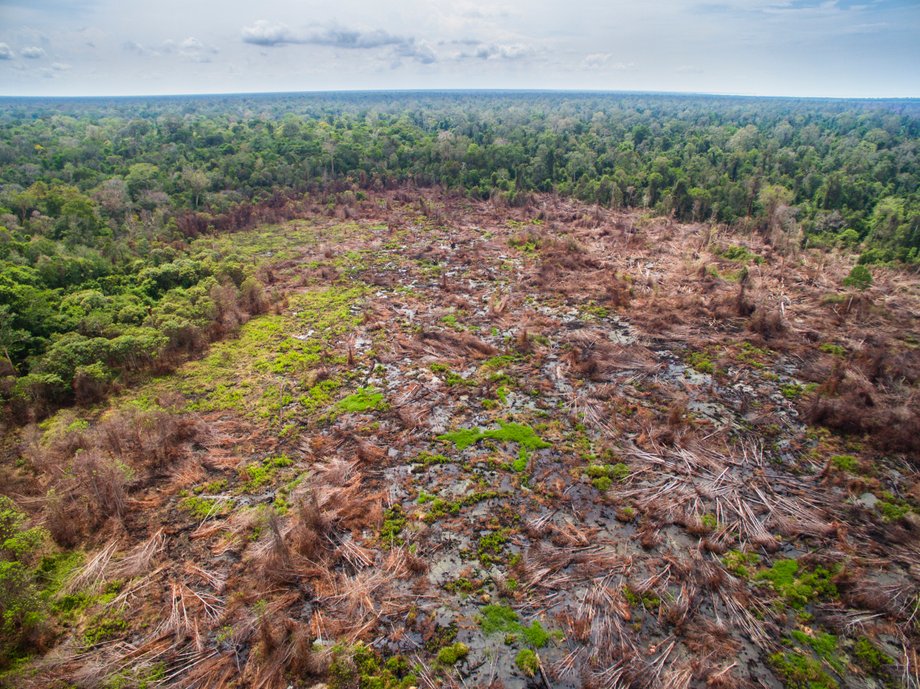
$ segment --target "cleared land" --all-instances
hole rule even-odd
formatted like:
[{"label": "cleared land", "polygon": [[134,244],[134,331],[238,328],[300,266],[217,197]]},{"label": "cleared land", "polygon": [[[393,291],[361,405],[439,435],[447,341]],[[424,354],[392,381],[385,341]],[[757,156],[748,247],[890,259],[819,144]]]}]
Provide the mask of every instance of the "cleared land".
[{"label": "cleared land", "polygon": [[69,408],[9,439],[3,479],[60,543],[86,544],[80,556],[47,553],[44,595],[54,612],[31,641],[38,651],[11,680],[18,686],[329,686],[808,687],[918,686],[920,394],[920,285],[915,274],[874,267],[872,285],[844,284],[855,258],[817,251],[781,253],[758,238],[542,197],[523,209],[400,191],[325,209],[306,219],[229,236],[234,248],[258,264],[272,307],[177,371],[124,391],[101,408]]}]

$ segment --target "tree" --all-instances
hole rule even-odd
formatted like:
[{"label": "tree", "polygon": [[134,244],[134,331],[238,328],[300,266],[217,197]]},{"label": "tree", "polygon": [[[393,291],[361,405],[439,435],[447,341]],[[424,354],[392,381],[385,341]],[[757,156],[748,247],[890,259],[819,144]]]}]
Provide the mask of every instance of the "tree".
[{"label": "tree", "polygon": [[197,210],[202,193],[210,187],[210,179],[206,172],[199,169],[189,168],[184,168],[182,175],[182,182],[188,186],[191,191],[193,203],[193,208]]}]

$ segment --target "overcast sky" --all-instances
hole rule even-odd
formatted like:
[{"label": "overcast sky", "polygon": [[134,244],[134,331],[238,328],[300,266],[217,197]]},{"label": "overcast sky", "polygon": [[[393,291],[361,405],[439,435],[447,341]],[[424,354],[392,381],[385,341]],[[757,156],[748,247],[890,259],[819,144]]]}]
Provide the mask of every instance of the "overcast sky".
[{"label": "overcast sky", "polygon": [[512,88],[639,90],[799,96],[920,97],[920,0],[515,0],[492,2],[473,0],[338,0],[329,3],[310,0],[0,0],[0,95],[108,95],[357,89]]}]

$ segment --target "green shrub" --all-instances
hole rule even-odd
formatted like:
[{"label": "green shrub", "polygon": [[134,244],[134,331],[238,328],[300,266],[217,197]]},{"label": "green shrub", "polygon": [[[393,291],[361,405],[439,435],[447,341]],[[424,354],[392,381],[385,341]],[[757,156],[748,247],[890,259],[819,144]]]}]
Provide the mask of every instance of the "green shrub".
[{"label": "green shrub", "polygon": [[856,288],[862,290],[868,289],[872,285],[873,281],[871,271],[865,265],[857,264],[851,270],[847,277],[843,281],[844,286]]},{"label": "green shrub", "polygon": [[40,557],[48,538],[47,534],[42,528],[26,528],[26,517],[8,497],[0,495],[0,670],[19,656],[30,651],[33,638],[44,627],[48,614],[47,606],[43,594],[44,573]]}]

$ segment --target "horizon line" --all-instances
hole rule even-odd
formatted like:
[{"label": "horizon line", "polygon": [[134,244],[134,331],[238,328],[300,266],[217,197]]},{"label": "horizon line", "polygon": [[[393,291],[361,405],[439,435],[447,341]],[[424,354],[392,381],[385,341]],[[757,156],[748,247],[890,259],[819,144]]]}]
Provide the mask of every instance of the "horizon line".
[{"label": "horizon line", "polygon": [[795,100],[828,101],[859,101],[874,102],[897,101],[919,101],[920,96],[811,96],[748,94],[726,92],[584,89],[522,88],[394,88],[390,89],[325,89],[294,91],[236,91],[110,94],[52,95],[24,95],[0,94],[0,100],[87,100],[165,98],[197,98],[220,97],[354,95],[417,94],[540,94],[663,96]]}]

